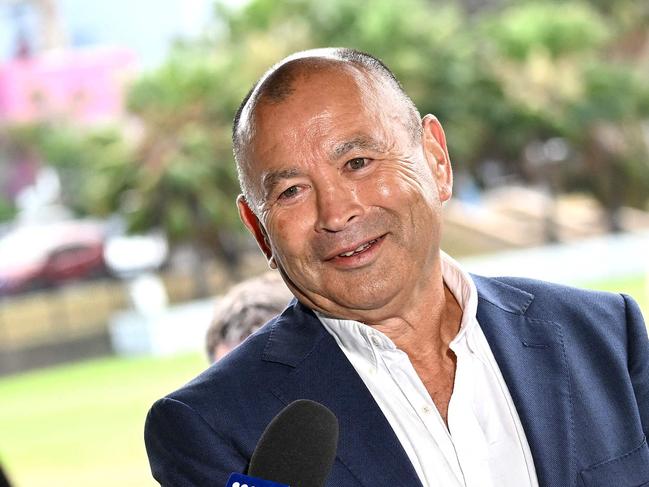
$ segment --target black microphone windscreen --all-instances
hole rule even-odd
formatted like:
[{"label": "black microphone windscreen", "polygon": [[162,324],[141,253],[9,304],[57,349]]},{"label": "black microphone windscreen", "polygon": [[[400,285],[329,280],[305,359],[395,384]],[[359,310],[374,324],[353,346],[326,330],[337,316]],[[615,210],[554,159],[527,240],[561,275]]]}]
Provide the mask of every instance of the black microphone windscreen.
[{"label": "black microphone windscreen", "polygon": [[282,483],[294,487],[323,487],[335,458],[338,440],[338,420],[328,408],[317,402],[302,399],[292,402],[272,420],[260,438],[250,462],[249,475]]}]

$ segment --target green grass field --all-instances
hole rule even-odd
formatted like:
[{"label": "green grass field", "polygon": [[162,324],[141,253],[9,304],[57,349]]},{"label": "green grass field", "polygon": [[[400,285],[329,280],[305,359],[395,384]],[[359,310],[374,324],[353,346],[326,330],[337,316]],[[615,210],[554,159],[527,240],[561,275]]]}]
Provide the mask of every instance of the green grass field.
[{"label": "green grass field", "polygon": [[[137,359],[107,358],[18,375],[0,379],[0,456],[16,487],[39,487],[116,486],[128,487],[157,485],[150,476],[142,436],[144,418],[149,407],[154,400],[184,383],[206,367],[206,359],[199,353],[167,358],[143,358]],[[647,316],[649,315],[649,294],[645,279],[640,276],[617,280],[587,283],[585,287],[629,293],[638,300]]]},{"label": "green grass field", "polygon": [[91,361],[8,377],[0,380],[0,458],[16,487],[45,486],[138,486],[157,485],[150,476],[143,441],[143,423],[147,410],[155,399],[178,387],[201,371],[206,365],[205,357],[197,353],[169,358],[149,358],[135,359],[111,358]]}]

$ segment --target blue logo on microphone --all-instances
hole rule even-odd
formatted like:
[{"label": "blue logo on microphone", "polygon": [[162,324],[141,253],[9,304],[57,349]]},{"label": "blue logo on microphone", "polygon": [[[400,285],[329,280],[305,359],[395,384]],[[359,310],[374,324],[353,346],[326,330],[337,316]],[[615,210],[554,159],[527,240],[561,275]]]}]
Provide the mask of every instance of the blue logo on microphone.
[{"label": "blue logo on microphone", "polygon": [[271,481],[261,479],[244,475],[237,473],[232,473],[228,480],[226,487],[290,487],[290,486]]}]

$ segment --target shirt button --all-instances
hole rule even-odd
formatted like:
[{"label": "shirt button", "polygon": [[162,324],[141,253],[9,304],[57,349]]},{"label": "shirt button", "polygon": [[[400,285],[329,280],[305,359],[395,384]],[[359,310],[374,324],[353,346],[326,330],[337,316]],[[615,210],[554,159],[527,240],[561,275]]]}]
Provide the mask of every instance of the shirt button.
[{"label": "shirt button", "polygon": [[373,335],[371,339],[374,345],[379,346],[381,345],[381,341],[379,337]]},{"label": "shirt button", "polygon": [[431,413],[432,411],[432,406],[428,405],[426,405],[422,407],[422,413],[427,415]]}]

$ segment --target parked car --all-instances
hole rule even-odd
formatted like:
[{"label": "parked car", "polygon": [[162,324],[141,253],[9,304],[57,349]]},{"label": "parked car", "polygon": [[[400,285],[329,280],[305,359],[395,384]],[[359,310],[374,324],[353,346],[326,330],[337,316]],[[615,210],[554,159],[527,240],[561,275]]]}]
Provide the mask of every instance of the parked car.
[{"label": "parked car", "polygon": [[107,275],[103,254],[104,246],[104,233],[102,224],[92,221],[72,220],[47,224],[19,226],[0,238],[0,296],[15,294],[31,290],[55,286],[68,281],[92,278]]}]

